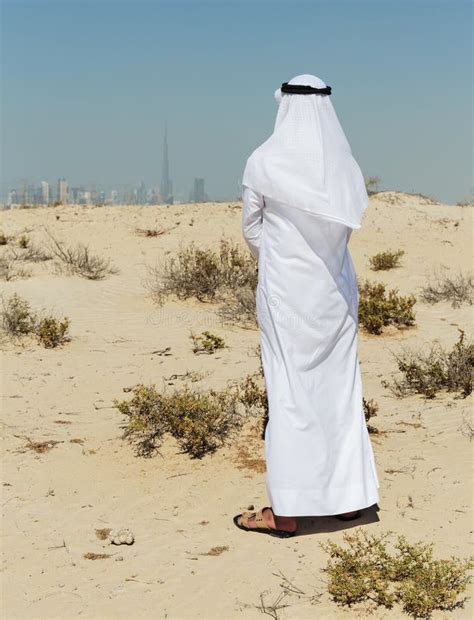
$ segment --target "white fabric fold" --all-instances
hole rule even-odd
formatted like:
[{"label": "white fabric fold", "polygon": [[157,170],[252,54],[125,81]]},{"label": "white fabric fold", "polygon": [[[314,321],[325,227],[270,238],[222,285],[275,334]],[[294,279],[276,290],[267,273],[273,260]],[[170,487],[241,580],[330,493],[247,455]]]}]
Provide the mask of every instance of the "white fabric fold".
[{"label": "white fabric fold", "polygon": [[[331,95],[310,94],[306,95],[282,93],[278,88],[274,97],[279,105],[273,134],[248,157],[241,184],[258,192],[264,196],[343,224],[353,229],[360,228],[363,214],[368,204],[368,199],[363,176],[359,166],[352,154],[350,146],[331,102]],[[318,88],[323,88],[327,85],[318,77],[311,75],[300,75],[290,80],[289,84],[309,85]]]}]

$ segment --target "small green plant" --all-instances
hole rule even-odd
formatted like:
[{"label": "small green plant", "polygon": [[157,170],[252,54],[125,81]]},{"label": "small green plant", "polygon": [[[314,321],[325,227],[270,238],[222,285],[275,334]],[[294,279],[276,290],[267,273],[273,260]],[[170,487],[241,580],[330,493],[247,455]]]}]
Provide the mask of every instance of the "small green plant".
[{"label": "small green plant", "polygon": [[50,316],[44,318],[39,321],[35,329],[35,334],[42,345],[47,348],[54,348],[67,342],[70,340],[68,332],[70,321],[66,316],[62,321],[54,317]]},{"label": "small green plant", "polygon": [[433,545],[420,542],[410,544],[405,537],[399,535],[395,541],[390,541],[391,531],[378,536],[359,529],[343,535],[345,546],[339,545],[330,540],[320,545],[329,556],[325,572],[328,577],[328,592],[337,604],[350,607],[356,604],[365,604],[369,613],[378,607],[392,608],[400,604],[404,612],[414,618],[429,619],[434,611],[452,611],[463,606],[467,597],[462,597],[472,579],[468,573],[474,566],[473,558],[461,559],[453,557],[449,559],[433,559]]},{"label": "small green plant", "polygon": [[413,308],[416,302],[416,298],[412,295],[405,297],[399,296],[396,288],[386,292],[386,285],[382,283],[372,283],[366,280],[363,284],[358,284],[359,294],[359,319],[364,328],[370,333],[378,335],[382,333],[384,326],[393,325],[400,329],[401,328],[415,325],[415,316]]},{"label": "small green plant", "polygon": [[431,279],[425,286],[421,288],[421,299],[427,303],[431,304],[435,304],[441,301],[450,301],[453,308],[459,307],[464,303],[472,305],[474,298],[474,279],[472,274],[465,275],[461,273],[454,275],[450,275],[449,273],[443,272],[434,275]]},{"label": "small green plant", "polygon": [[367,426],[368,432],[372,434],[375,434],[379,432],[377,428],[371,425],[369,422],[372,418],[376,416],[379,408],[378,404],[372,399],[368,401],[363,397],[363,409]]},{"label": "small green plant", "polygon": [[205,354],[214,354],[217,350],[225,348],[225,341],[220,337],[213,334],[208,331],[203,331],[200,337],[194,334],[190,336],[193,342],[193,352],[196,354],[204,353]]},{"label": "small green plant", "polygon": [[449,352],[437,342],[433,342],[427,355],[420,351],[406,350],[400,354],[394,354],[399,370],[402,374],[401,379],[395,378],[392,383],[382,380],[383,386],[388,388],[398,397],[403,397],[413,394],[421,394],[430,399],[434,398],[439,391],[457,392],[461,397],[467,397],[472,391],[474,360],[474,342],[465,342],[465,332],[459,328],[460,335],[458,340]]},{"label": "small green plant", "polygon": [[123,436],[135,446],[137,454],[144,456],[150,456],[158,451],[165,434],[169,433],[176,439],[182,451],[196,458],[200,458],[222,446],[235,429],[240,427],[241,419],[237,411],[237,400],[234,392],[228,388],[220,391],[211,390],[203,392],[186,387],[168,394],[159,392],[152,386],[137,385],[133,390],[133,398],[129,401],[114,400],[114,404],[120,412],[129,418]]},{"label": "small green plant", "polygon": [[372,270],[376,271],[383,270],[389,270],[395,268],[399,266],[400,258],[406,253],[402,250],[392,251],[388,250],[376,254],[369,259],[370,265]]}]

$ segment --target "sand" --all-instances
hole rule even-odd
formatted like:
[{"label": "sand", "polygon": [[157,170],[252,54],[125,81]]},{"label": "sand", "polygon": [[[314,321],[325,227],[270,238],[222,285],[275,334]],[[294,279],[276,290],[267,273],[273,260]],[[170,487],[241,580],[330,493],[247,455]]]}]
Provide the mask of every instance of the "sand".
[{"label": "sand", "polygon": [[[171,300],[158,309],[145,288],[149,266],[159,265],[191,239],[203,247],[217,246],[222,235],[242,242],[239,202],[201,205],[91,207],[70,205],[53,208],[20,209],[0,212],[1,230],[8,235],[28,234],[33,241],[45,241],[46,229],[63,241],[89,243],[91,250],[109,258],[120,271],[99,282],[55,272],[51,262],[30,265],[31,276],[1,283],[5,297],[17,292],[35,307],[71,318],[71,341],[59,349],[46,349],[26,337],[20,345],[5,341],[2,346],[2,430],[3,448],[2,495],[3,519],[2,602],[3,618],[88,618],[101,619],[262,618],[262,605],[282,605],[276,617],[287,619],[368,617],[362,609],[344,610],[333,603],[325,592],[326,555],[318,544],[330,538],[340,542],[347,525],[330,518],[306,518],[299,521],[300,536],[287,540],[237,530],[231,517],[252,504],[257,508],[267,505],[264,479],[263,442],[245,432],[231,444],[199,460],[180,453],[172,438],[165,441],[160,455],[147,459],[135,455],[131,446],[121,438],[124,418],[113,405],[113,398],[128,398],[123,389],[139,383],[182,386],[182,379],[169,377],[191,371],[205,373],[200,385],[219,388],[258,369],[258,330],[220,324],[215,304]],[[472,398],[458,399],[447,393],[428,401],[418,395],[400,400],[380,383],[397,371],[393,354],[405,346],[427,346],[435,339],[452,347],[462,328],[472,336],[472,307],[453,308],[447,301],[432,306],[416,302],[416,328],[373,336],[360,331],[359,347],[365,397],[379,403],[379,413],[373,422],[384,434],[372,437],[381,487],[379,510],[369,510],[357,525],[375,533],[390,530],[416,541],[434,542],[437,557],[472,554],[472,442],[463,430],[472,420]],[[435,268],[469,271],[471,260],[472,208],[435,203],[422,197],[386,191],[373,196],[361,230],[354,233],[349,244],[358,275],[416,295]],[[213,355],[193,355],[189,335],[206,329],[224,337],[227,347]],[[385,249],[405,249],[401,267],[387,272],[371,272],[368,257]],[[132,546],[114,546],[97,538],[96,529],[130,527],[136,539]],[[452,613],[434,613],[434,618],[472,618],[471,602]],[[134,229],[159,226],[172,229],[157,238],[142,238]],[[44,454],[27,449],[28,441],[58,441]],[[399,609],[375,611],[371,618],[406,618]],[[301,592],[280,599],[284,576]],[[86,553],[111,554],[103,559],[84,559]],[[242,446],[248,447],[248,462],[242,458]]]}]

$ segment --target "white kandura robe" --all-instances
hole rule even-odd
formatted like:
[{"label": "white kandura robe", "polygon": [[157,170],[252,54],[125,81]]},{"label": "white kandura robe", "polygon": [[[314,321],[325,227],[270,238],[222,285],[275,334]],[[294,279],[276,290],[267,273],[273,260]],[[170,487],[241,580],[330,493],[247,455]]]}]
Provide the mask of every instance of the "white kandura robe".
[{"label": "white kandura robe", "polygon": [[378,479],[371,445],[363,411],[361,378],[358,355],[358,294],[355,270],[347,245],[351,229],[343,224],[323,218],[263,196],[254,190],[243,187],[242,231],[249,248],[258,260],[257,311],[263,367],[269,405],[269,419],[265,433],[266,481],[267,491],[274,513],[281,516],[333,515],[365,508],[378,502]]}]

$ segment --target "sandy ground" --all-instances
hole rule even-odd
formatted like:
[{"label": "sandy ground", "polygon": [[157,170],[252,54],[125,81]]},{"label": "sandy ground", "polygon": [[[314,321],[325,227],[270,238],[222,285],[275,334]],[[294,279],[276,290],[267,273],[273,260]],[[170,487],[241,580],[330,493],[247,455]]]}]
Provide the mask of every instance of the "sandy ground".
[{"label": "sandy ground", "polygon": [[[166,440],[161,455],[148,459],[135,456],[130,445],[121,439],[123,417],[113,406],[113,398],[127,398],[122,389],[140,383],[162,385],[166,378],[193,370],[207,373],[202,383],[207,387],[224,387],[229,380],[242,378],[257,369],[258,331],[222,325],[213,304],[169,301],[159,309],[149,297],[145,285],[148,266],[158,265],[181,244],[194,240],[201,246],[217,245],[222,235],[241,241],[239,203],[197,205],[43,208],[0,212],[1,228],[8,236],[26,232],[35,241],[45,240],[45,227],[61,240],[88,242],[92,250],[111,259],[120,272],[100,282],[55,273],[51,262],[31,265],[31,277],[1,283],[5,296],[18,292],[37,309],[42,307],[71,320],[71,343],[50,351],[27,339],[22,346],[4,342],[2,356],[3,521],[2,602],[3,618],[90,618],[99,619],[262,618],[261,604],[271,607],[282,593],[282,574],[302,592],[285,597],[277,617],[288,619],[368,617],[365,611],[339,609],[324,592],[325,554],[318,544],[329,537],[340,542],[346,525],[330,518],[300,519],[300,536],[286,540],[237,530],[231,517],[252,504],[258,508],[267,504],[262,466],[263,442],[245,435],[214,454],[197,461],[179,452],[173,440]],[[397,370],[393,354],[404,346],[427,346],[434,338],[451,347],[458,338],[458,326],[472,335],[472,308],[465,305],[457,309],[445,302],[432,306],[417,301],[416,328],[373,336],[360,332],[359,347],[365,396],[377,400],[380,410],[373,423],[386,434],[372,438],[381,485],[379,510],[370,510],[358,524],[372,532],[391,530],[412,540],[434,541],[437,556],[472,554],[472,442],[461,430],[466,419],[472,424],[472,398],[462,400],[446,394],[429,401],[417,396],[398,400],[380,383]],[[352,235],[350,247],[359,277],[382,281],[406,294],[416,293],[436,267],[467,271],[471,263],[472,224],[470,208],[431,203],[423,198],[399,193],[381,193],[372,198],[362,229]],[[213,356],[193,355],[189,333],[206,329],[224,337],[227,348]],[[400,269],[375,273],[369,269],[368,257],[387,248],[406,250]],[[96,538],[96,528],[132,528],[136,539],[134,545],[116,547]],[[139,237],[135,227],[174,227],[167,234],[154,238]],[[48,453],[38,454],[25,448],[27,441],[59,441]],[[434,614],[434,618],[472,618],[470,601],[462,611]],[[371,618],[406,618],[398,609],[376,611]],[[109,558],[94,561],[83,558],[87,552],[112,554]],[[256,459],[246,465],[240,455],[243,444]],[[207,553],[218,545],[225,548],[217,555]],[[170,346],[169,356],[159,353]]]}]

